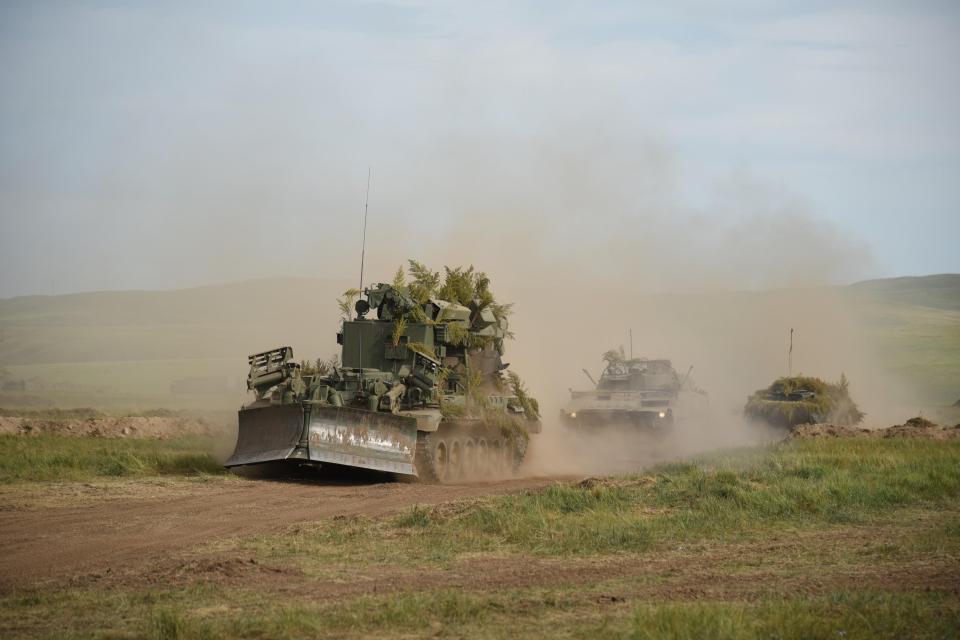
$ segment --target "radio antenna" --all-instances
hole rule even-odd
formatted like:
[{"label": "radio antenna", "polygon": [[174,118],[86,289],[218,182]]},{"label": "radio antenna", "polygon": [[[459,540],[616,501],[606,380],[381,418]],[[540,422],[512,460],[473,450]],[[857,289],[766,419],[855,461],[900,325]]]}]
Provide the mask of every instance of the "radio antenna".
[{"label": "radio antenna", "polygon": [[[361,297],[363,294],[363,278],[365,255],[365,240],[366,236],[371,172],[371,167],[368,165],[368,175],[364,211],[364,220],[361,259],[360,278],[360,284],[359,289]],[[363,388],[363,350],[362,343],[363,329],[361,325],[358,334],[358,360],[359,376],[361,391]]]},{"label": "radio antenna", "polygon": [[364,218],[363,233],[361,257],[360,279],[359,288],[362,296],[363,286],[364,267],[365,255],[365,242],[367,226],[368,209],[371,174],[371,167],[368,167],[368,176],[364,212]]},{"label": "radio antenna", "polygon": [[792,363],[793,341],[794,329],[790,328],[789,340],[788,361],[788,376],[792,376]]}]

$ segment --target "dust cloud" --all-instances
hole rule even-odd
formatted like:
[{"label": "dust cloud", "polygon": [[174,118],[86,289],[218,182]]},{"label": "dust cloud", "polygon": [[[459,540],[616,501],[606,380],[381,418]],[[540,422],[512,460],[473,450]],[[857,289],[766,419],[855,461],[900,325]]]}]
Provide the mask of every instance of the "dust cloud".
[{"label": "dust cloud", "polygon": [[[433,266],[473,264],[489,274],[499,299],[515,303],[506,358],[540,401],[545,426],[531,460],[548,473],[576,469],[619,469],[619,456],[645,460],[647,443],[602,447],[562,435],[556,417],[570,390],[587,386],[581,367],[599,375],[602,352],[626,343],[630,329],[636,356],[667,358],[709,392],[713,419],[653,448],[664,456],[748,442],[755,438],[738,417],[747,395],[787,372],[788,331],[796,329],[792,371],[835,380],[844,372],[871,426],[903,421],[902,406],[916,406],[912,392],[884,374],[847,299],[834,286],[875,274],[876,259],[854,232],[817,215],[815,204],[751,171],[704,175],[736,164],[709,145],[688,160],[652,129],[667,124],[644,91],[629,96],[582,64],[582,49],[565,58],[493,55],[456,37],[452,49],[431,39],[420,48],[366,36],[355,41],[329,33],[314,43],[300,31],[282,32],[284,47],[263,47],[256,30],[190,20],[147,12],[134,29],[103,28],[98,18],[66,13],[48,22],[48,37],[91,55],[52,54],[31,36],[21,40],[63,62],[74,74],[66,95],[35,94],[41,104],[121,105],[120,127],[104,127],[112,111],[92,112],[77,121],[51,110],[47,127],[20,127],[50,135],[10,147],[33,149],[30,163],[16,162],[6,208],[30,213],[7,217],[0,261],[9,293],[183,287],[288,275],[354,287],[359,269],[367,166],[374,166],[366,254],[367,283],[386,280],[411,257]],[[299,357],[329,357],[338,316],[333,285],[265,292],[263,284],[250,290],[243,308],[216,315],[206,329],[162,343],[149,333],[139,360],[161,360],[190,345],[191,356],[217,356],[243,376],[243,354],[292,343]],[[139,49],[143,32],[165,35],[145,60],[111,53]],[[148,82],[169,76],[179,82],[158,93]],[[87,47],[90,32],[113,47]],[[31,86],[46,73],[23,72]],[[210,374],[183,369],[177,377]]]},{"label": "dust cloud", "polygon": [[[851,282],[870,273],[875,261],[862,242],[821,217],[801,198],[745,172],[719,179],[712,193],[691,197],[681,162],[660,139],[622,134],[636,129],[624,123],[551,123],[526,136],[494,130],[423,141],[386,154],[374,170],[366,248],[367,283],[389,281],[397,267],[413,257],[432,266],[473,264],[489,274],[499,299],[515,303],[511,327],[517,339],[507,344],[507,359],[541,401],[545,432],[535,440],[531,468],[550,473],[621,470],[619,459],[646,460],[649,446],[614,443],[609,454],[592,442],[562,437],[556,418],[571,388],[585,388],[584,367],[599,375],[602,352],[626,343],[632,329],[634,355],[670,359],[680,372],[693,365],[693,378],[709,392],[714,419],[709,424],[679,431],[671,443],[654,446],[659,457],[749,442],[755,437],[738,417],[747,395],[787,372],[787,335],[796,329],[793,371],[835,380],[844,372],[869,420],[883,419],[896,386],[882,375],[843,296],[829,285]],[[285,275],[354,283],[359,267],[365,168],[349,181],[341,158],[323,158],[316,167],[317,183],[306,189],[304,181],[263,171],[234,188],[239,169],[225,156],[211,175],[188,159],[210,157],[205,146],[192,154],[188,148],[171,149],[168,157],[185,158],[159,176],[178,187],[184,198],[167,204],[176,212],[171,227],[182,227],[200,205],[218,212],[200,219],[182,252],[203,257],[184,261],[176,251],[168,259],[189,265],[192,282],[209,278]],[[335,292],[316,290],[315,295],[330,312],[299,314],[284,305],[282,322],[268,322],[270,338],[241,349],[240,354],[290,341],[289,335],[308,336],[296,343],[298,357],[326,357],[334,350]],[[217,140],[227,134],[221,127],[210,134]],[[250,259],[266,251],[274,260]],[[317,213],[304,216],[307,202]]]},{"label": "dust cloud", "polygon": [[[883,371],[862,332],[858,318],[840,289],[819,288],[729,293],[644,294],[626,291],[587,291],[562,305],[544,293],[532,292],[522,298],[524,304],[548,310],[546,317],[516,313],[514,326],[518,336],[508,354],[542,399],[544,429],[534,444],[529,467],[530,473],[600,473],[636,471],[650,464],[715,449],[760,443],[784,436],[745,422],[741,411],[748,395],[788,372],[789,328],[795,328],[792,371],[837,381],[843,373],[850,379],[852,396],[867,413],[866,427],[887,426],[916,413],[917,402],[907,389]],[[692,365],[692,378],[709,393],[710,407],[706,417],[688,422],[678,421],[670,435],[660,439],[623,430],[597,435],[570,432],[561,425],[558,414],[572,389],[590,389],[592,385],[579,369],[586,367],[596,379],[602,370],[602,352],[623,345],[629,353],[628,329],[633,331],[633,355],[671,359],[681,375]]]},{"label": "dust cloud", "polygon": [[[788,373],[788,335],[795,329],[791,371],[837,381],[843,372],[851,381],[853,395],[877,427],[902,414],[898,403],[913,403],[904,389],[882,372],[842,289],[829,286],[852,281],[868,272],[874,260],[862,243],[817,216],[803,200],[746,175],[735,175],[718,188],[711,205],[698,208],[685,203],[670,153],[650,141],[605,144],[537,143],[494,166],[462,149],[463,162],[441,175],[439,197],[449,207],[432,235],[392,228],[388,244],[373,237],[374,273],[390,273],[410,254],[432,265],[472,263],[489,274],[500,300],[515,302],[511,327],[517,339],[508,343],[505,361],[524,378],[541,403],[544,431],[533,441],[528,473],[596,473],[630,471],[651,462],[715,448],[764,441],[771,435],[743,423],[741,411],[747,395]],[[679,424],[671,438],[658,442],[630,434],[606,435],[604,440],[564,431],[557,417],[571,389],[591,388],[581,368],[599,377],[602,352],[627,344],[632,329],[634,356],[671,359],[680,373],[693,365],[693,379],[710,394],[711,416],[702,424]]]}]

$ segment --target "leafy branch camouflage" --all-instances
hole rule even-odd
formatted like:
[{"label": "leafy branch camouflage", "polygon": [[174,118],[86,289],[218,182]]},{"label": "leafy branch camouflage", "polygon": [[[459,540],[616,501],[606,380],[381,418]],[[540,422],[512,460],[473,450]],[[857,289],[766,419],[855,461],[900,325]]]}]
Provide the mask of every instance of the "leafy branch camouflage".
[{"label": "leafy branch camouflage", "polygon": [[856,405],[849,393],[849,382],[843,373],[838,383],[828,383],[819,378],[803,376],[781,377],[767,388],[759,390],[749,397],[744,409],[744,414],[749,418],[780,427],[789,427],[800,424],[822,423],[826,422],[838,425],[852,425],[860,423],[865,415]]}]

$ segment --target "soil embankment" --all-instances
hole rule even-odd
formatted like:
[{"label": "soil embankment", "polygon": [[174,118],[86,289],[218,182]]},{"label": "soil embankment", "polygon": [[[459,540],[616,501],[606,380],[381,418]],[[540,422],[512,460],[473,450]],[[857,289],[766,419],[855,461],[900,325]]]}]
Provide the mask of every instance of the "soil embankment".
[{"label": "soil embankment", "polygon": [[0,434],[31,435],[43,435],[47,434],[86,437],[118,437],[170,438],[191,435],[216,435],[224,430],[201,418],[173,416],[138,416],[77,418],[18,416],[0,416]]},{"label": "soil embankment", "polygon": [[845,438],[918,438],[938,440],[949,440],[960,439],[960,424],[952,427],[939,425],[922,417],[917,417],[907,420],[903,425],[896,425],[882,429],[869,429],[849,426],[826,424],[807,424],[794,426],[790,432],[789,438],[813,438],[822,437]]}]

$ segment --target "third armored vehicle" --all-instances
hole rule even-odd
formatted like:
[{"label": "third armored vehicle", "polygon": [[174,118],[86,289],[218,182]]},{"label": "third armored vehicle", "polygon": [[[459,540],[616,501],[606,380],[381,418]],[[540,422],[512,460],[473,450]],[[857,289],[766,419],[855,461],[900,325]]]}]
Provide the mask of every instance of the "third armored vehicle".
[{"label": "third armored vehicle", "polygon": [[843,373],[839,382],[829,383],[818,378],[807,376],[781,377],[765,389],[759,390],[749,397],[744,408],[744,415],[752,421],[765,423],[771,426],[788,429],[796,425],[829,422],[833,424],[846,426],[860,423],[864,416],[850,395],[848,381]]},{"label": "third armored vehicle", "polygon": [[627,426],[653,431],[665,430],[673,426],[675,421],[695,416],[705,411],[708,401],[706,392],[696,386],[690,377],[690,370],[681,378],[667,359],[625,358],[622,351],[612,350],[603,355],[606,365],[597,383],[584,368],[584,372],[594,383],[594,390],[571,391],[571,399],[561,411],[561,420],[568,425],[576,427],[594,427],[608,425]]},{"label": "third armored vehicle", "polygon": [[510,306],[497,304],[489,290],[489,279],[472,268],[447,269],[442,287],[440,275],[411,260],[412,281],[408,286],[400,270],[392,283],[367,287],[351,315],[349,304],[359,291],[348,291],[340,305],[345,317],[336,341],[341,345],[340,363],[296,364],[289,346],[249,356],[248,388],[256,393],[256,400],[240,409],[238,439],[235,452],[226,464],[232,466],[290,459],[306,464],[332,464],[376,469],[440,482],[487,475],[518,465],[526,450],[529,434],[540,429],[537,403],[502,358],[505,340],[511,337],[506,318]]}]

